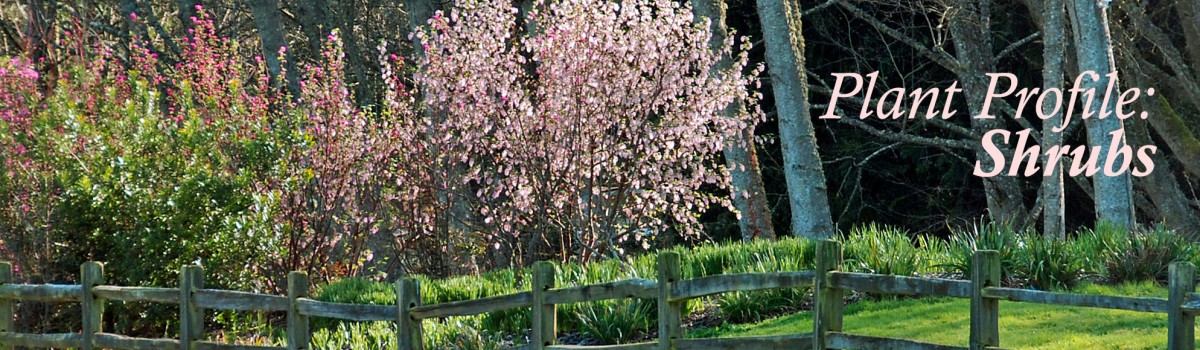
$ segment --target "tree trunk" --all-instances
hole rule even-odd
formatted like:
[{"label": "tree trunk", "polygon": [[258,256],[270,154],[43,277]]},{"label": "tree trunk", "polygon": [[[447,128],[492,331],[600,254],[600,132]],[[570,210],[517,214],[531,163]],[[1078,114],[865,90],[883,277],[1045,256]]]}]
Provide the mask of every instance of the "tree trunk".
[{"label": "tree trunk", "polygon": [[[439,8],[436,1],[430,0],[405,0],[404,4],[408,14],[409,20],[410,32],[417,32],[421,27],[425,26]],[[420,40],[413,35],[413,40],[414,60],[419,60],[424,54],[421,43],[416,40]]]},{"label": "tree trunk", "polygon": [[177,16],[183,30],[183,36],[190,38],[190,35],[187,30],[193,28],[192,18],[195,18],[198,14],[196,6],[201,4],[199,0],[175,0],[179,12]]},{"label": "tree trunk", "polygon": [[[259,35],[263,56],[270,74],[270,79],[273,87],[280,90],[285,87],[279,79],[283,73],[283,63],[280,57],[280,49],[288,46],[285,38],[277,0],[247,0],[252,13],[253,20]],[[293,96],[299,96],[299,83],[295,69],[291,67],[292,60],[285,54],[284,58],[289,66],[286,72],[286,87]]]},{"label": "tree trunk", "polygon": [[[1064,84],[1063,72],[1065,28],[1063,0],[1044,0],[1043,7],[1044,24],[1042,29],[1044,46],[1043,54],[1044,60],[1042,72],[1043,80],[1043,91],[1062,88]],[[1043,165],[1055,169],[1051,175],[1044,176],[1041,189],[1043,210],[1043,235],[1054,238],[1065,238],[1065,209],[1062,167],[1063,163],[1061,159],[1055,164],[1050,164],[1049,158],[1043,153]],[[1043,139],[1042,149],[1046,150],[1056,146],[1062,146],[1063,133],[1053,131],[1054,126],[1061,125],[1062,116],[1061,108],[1057,108],[1050,99],[1046,99],[1043,104],[1044,110],[1057,110],[1049,119],[1044,121],[1042,133]]]},{"label": "tree trunk", "polygon": [[1149,111],[1159,111],[1147,120],[1167,144],[1184,167],[1184,169],[1196,177],[1200,177],[1200,142],[1182,117],[1171,106],[1167,99],[1157,96],[1152,98],[1159,100],[1154,104],[1160,107]]},{"label": "tree trunk", "polygon": [[332,30],[330,23],[330,12],[325,0],[298,0],[296,18],[307,38],[309,48],[313,57],[319,57],[323,50],[322,43],[323,37]]},{"label": "tree trunk", "polygon": [[356,30],[355,22],[358,17],[357,2],[352,0],[340,0],[341,5],[336,26],[340,29],[342,42],[346,60],[345,75],[349,79],[356,103],[359,107],[368,107],[373,105],[375,101],[374,91],[371,87],[372,82],[366,70],[366,61],[364,61],[361,47],[360,38]]},{"label": "tree trunk", "polygon": [[804,73],[804,46],[800,7],[796,0],[755,0],[766,46],[766,59],[779,120],[780,142],[782,147],[791,214],[791,228],[794,235],[812,238],[825,238],[833,235],[833,225],[828,202],[826,182],[817,148],[815,132],[811,119],[807,97],[807,79]]},{"label": "tree trunk", "polygon": [[1200,2],[1193,0],[1175,0],[1174,6],[1179,17],[1179,25],[1182,30],[1186,43],[1186,50],[1189,61],[1189,65],[1192,67],[1193,79],[1200,79]]},{"label": "tree trunk", "polygon": [[[1155,165],[1155,169],[1146,176],[1136,179],[1140,188],[1147,194],[1157,211],[1153,221],[1162,221],[1167,228],[1172,230],[1183,236],[1195,239],[1200,235],[1200,217],[1189,205],[1189,200],[1187,196],[1182,190],[1170,167],[1170,163],[1162,151],[1151,154],[1151,159]],[[1144,121],[1133,119],[1126,124],[1130,139],[1136,146],[1153,144]],[[1153,100],[1143,101],[1139,100],[1137,104],[1148,107],[1159,103]]]},{"label": "tree trunk", "polygon": [[[744,241],[760,238],[771,240],[776,238],[772,221],[772,217],[767,205],[766,192],[760,172],[754,141],[754,125],[749,125],[735,136],[723,150],[727,165],[730,170],[731,180],[731,197],[735,208],[739,213],[738,221],[741,234]],[[711,51],[720,52],[729,34],[726,25],[726,5],[724,0],[691,0],[697,21],[710,20],[711,37],[709,43]],[[729,119],[746,112],[742,101],[734,101],[723,111]],[[730,70],[733,65],[733,59],[725,53],[712,69],[719,71]]]},{"label": "tree trunk", "polygon": [[[1101,77],[1095,81],[1084,79],[1082,89],[1095,89],[1095,97],[1087,107],[1094,111],[1099,111],[1102,107],[1115,112],[1116,97],[1107,98],[1108,105],[1104,106],[1104,91],[1109,83],[1107,75],[1115,70],[1111,39],[1105,8],[1095,0],[1070,0],[1069,5],[1079,70],[1083,72],[1093,71]],[[1108,221],[1120,227],[1133,228],[1136,223],[1133,201],[1131,178],[1128,171],[1113,177],[1099,172],[1093,181],[1097,222]],[[1127,143],[1124,138],[1116,140],[1122,144],[1111,144],[1110,133],[1123,129],[1123,122],[1114,116],[1101,119],[1093,117],[1085,121],[1089,143],[1093,146],[1101,146],[1101,154],[1106,154],[1112,149]]]},{"label": "tree trunk", "polygon": [[[970,119],[972,130],[981,136],[988,131],[1005,127],[1003,121],[997,118],[989,119],[973,118],[980,114],[988,88],[989,78],[985,75],[995,71],[990,25],[990,0],[960,0],[949,20],[950,33],[953,37],[957,60],[962,68],[958,72],[959,79],[963,84],[963,90],[971,115]],[[1002,173],[996,176],[982,179],[984,186],[989,214],[993,221],[1024,228],[1029,222],[1019,178]],[[976,158],[980,160],[983,169],[993,169],[995,165],[990,156],[980,147],[976,147],[974,151]],[[1007,152],[1011,148],[1002,144],[999,147]]]}]

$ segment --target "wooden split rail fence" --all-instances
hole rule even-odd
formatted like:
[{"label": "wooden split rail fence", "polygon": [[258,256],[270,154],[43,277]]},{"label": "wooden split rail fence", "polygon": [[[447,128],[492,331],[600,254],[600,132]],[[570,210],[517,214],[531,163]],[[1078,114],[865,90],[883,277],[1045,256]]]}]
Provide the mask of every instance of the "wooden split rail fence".
[{"label": "wooden split rail fence", "polygon": [[[664,350],[735,349],[744,350],[789,348],[842,349],[1000,349],[998,302],[1002,300],[1168,314],[1168,349],[1194,349],[1195,316],[1200,312],[1200,296],[1195,292],[1196,268],[1189,262],[1171,264],[1168,299],[1045,292],[1000,287],[1000,255],[994,251],[979,251],[973,255],[971,281],[842,272],[841,244],[823,240],[816,245],[816,271],[757,273],[716,275],[687,280],[681,279],[679,255],[671,252],[658,255],[658,281],[636,279],[556,289],[553,265],[542,261],[534,265],[532,290],[508,295],[422,306],[417,283],[410,278],[396,281],[397,305],[359,305],[323,302],[310,299],[308,275],[298,271],[288,274],[288,296],[206,289],[201,268],[187,265],[180,270],[180,288],[125,287],[105,285],[102,265],[93,261],[82,264],[80,285],[33,285],[12,283],[11,265],[0,266],[0,316],[0,343],[0,350],[11,350],[14,346],[40,348],[123,349],[232,349],[253,350],[282,349],[310,349],[309,317],[322,317],[354,321],[396,321],[399,350],[423,349],[422,319],[465,316],[516,308],[532,308],[531,342],[515,349],[647,349]],[[684,338],[681,324],[683,301],[728,292],[802,287],[814,288],[813,327],[809,332],[777,336],[697,339]],[[971,299],[969,348],[843,332],[842,320],[845,290],[882,294],[950,297]],[[622,298],[656,299],[658,307],[658,339],[652,342],[619,345],[591,346],[556,345],[556,305]],[[224,344],[205,340],[203,309],[246,311],[279,311],[287,313],[286,348]],[[180,305],[181,331],[178,339],[156,339],[136,338],[103,332],[101,318],[107,301],[166,303]],[[81,333],[37,334],[14,333],[12,310],[15,301],[74,302],[82,303]]]}]

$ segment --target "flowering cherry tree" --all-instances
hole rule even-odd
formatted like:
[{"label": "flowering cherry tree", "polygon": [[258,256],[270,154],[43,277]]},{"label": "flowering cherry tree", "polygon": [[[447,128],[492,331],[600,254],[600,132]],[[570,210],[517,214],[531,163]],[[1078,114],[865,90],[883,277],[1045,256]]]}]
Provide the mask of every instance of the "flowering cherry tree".
[{"label": "flowering cherry tree", "polygon": [[[424,50],[415,80],[424,91],[424,107],[430,110],[408,136],[424,150],[425,163],[462,168],[460,177],[444,182],[444,190],[469,203],[478,216],[470,224],[500,248],[524,253],[524,259],[576,256],[586,259],[600,255],[615,254],[630,246],[648,247],[652,238],[673,231],[692,238],[700,234],[698,213],[714,205],[729,206],[728,199],[702,187],[726,188],[729,172],[717,157],[727,139],[761,116],[756,108],[730,119],[721,113],[732,101],[754,102],[746,87],[756,81],[758,69],[746,74],[746,44],[738,51],[730,38],[719,51],[710,51],[708,26],[694,22],[690,7],[668,0],[641,0],[597,3],[590,0],[537,1],[524,19],[509,1],[466,0],[448,15],[436,14],[426,30],[415,33]],[[712,70],[722,54],[734,56],[736,63],[726,70]]]}]

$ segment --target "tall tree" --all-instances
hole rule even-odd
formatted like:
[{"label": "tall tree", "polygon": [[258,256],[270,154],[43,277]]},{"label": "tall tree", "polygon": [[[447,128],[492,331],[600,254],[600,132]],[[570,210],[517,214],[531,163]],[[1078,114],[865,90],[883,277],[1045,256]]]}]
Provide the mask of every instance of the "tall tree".
[{"label": "tall tree", "polygon": [[332,15],[328,6],[324,0],[298,0],[296,3],[296,19],[300,26],[308,42],[308,48],[315,57],[322,51],[323,41],[326,34],[333,28],[330,24]]},{"label": "tall tree", "polygon": [[[915,38],[906,33],[904,28],[897,28],[848,1],[837,2],[837,5],[885,35],[915,50],[915,54],[954,74],[962,85],[962,90],[971,116],[980,114],[987,90],[988,78],[985,74],[996,71],[995,64],[999,57],[1032,40],[1032,36],[1013,43],[995,55],[991,35],[991,0],[952,0],[945,3],[946,8],[929,9],[921,2],[902,2],[896,7],[909,11],[932,11],[943,13],[948,25],[929,28],[930,38]],[[970,151],[984,169],[993,169],[995,161],[982,149],[979,141],[987,131],[1005,128],[1005,122],[998,118],[986,119],[970,118],[970,127],[964,127],[951,120],[936,118],[880,122],[893,125],[892,129],[872,127],[857,118],[839,118],[840,122],[846,123],[888,140],[952,151]],[[994,221],[1023,227],[1030,223],[1030,214],[1025,206],[1022,181],[1019,177],[1000,175],[982,179],[989,217]],[[999,113],[1028,128],[1028,120],[1015,115],[1015,110],[1003,100],[996,100]],[[955,46],[953,56],[941,47],[946,26]],[[928,126],[941,131],[934,135],[920,135],[915,125]],[[1012,147],[1002,143],[997,145],[1004,154],[1012,154]],[[1040,142],[1041,132],[1033,131],[1035,142]],[[827,86],[822,86],[820,92],[831,93]],[[880,86],[875,91],[887,91],[887,87]]]},{"label": "tall tree", "polygon": [[178,11],[177,17],[183,30],[184,36],[189,36],[188,29],[194,28],[193,27],[192,19],[198,15],[196,6],[201,5],[200,0],[175,0]]},{"label": "tall tree", "polygon": [[800,6],[796,0],[757,0],[756,5],[766,46],[766,60],[779,121],[780,137],[783,152],[785,176],[788,189],[791,214],[791,228],[794,235],[815,238],[829,237],[833,235],[833,225],[827,197],[827,185],[817,147],[816,138],[807,100],[808,84],[804,69],[805,63]]},{"label": "tall tree", "polygon": [[[986,74],[995,71],[996,57],[993,52],[990,14],[991,8],[991,0],[957,0],[953,6],[954,10],[949,19],[949,28],[954,40],[955,53],[960,67],[957,71],[971,116],[977,116],[981,114],[988,88],[989,79]],[[982,178],[989,210],[990,217],[995,221],[1016,226],[1025,226],[1028,222],[1028,217],[1021,188],[1021,181],[1018,177],[1002,174],[992,177]],[[997,118],[972,118],[970,120],[971,129],[974,133],[981,136],[990,130],[1005,128],[1004,120]],[[996,165],[992,157],[988,156],[982,147],[974,147],[975,154],[984,169],[993,169]],[[1011,147],[999,146],[1007,151]]]},{"label": "tall tree", "polygon": [[[1096,92],[1087,108],[1094,112],[1104,109],[1115,112],[1116,96],[1102,96],[1109,82],[1108,73],[1116,71],[1111,34],[1106,13],[1108,4],[1108,0],[1070,0],[1068,6],[1070,11],[1073,37],[1075,44],[1078,66],[1081,72],[1093,71],[1100,77],[1095,80],[1083,79],[1082,88],[1091,89]],[[1093,181],[1093,189],[1095,196],[1096,221],[1107,221],[1122,227],[1131,228],[1136,224],[1131,177],[1127,171],[1112,177],[1100,171]],[[1113,116],[1105,118],[1088,118],[1085,122],[1089,143],[1093,146],[1101,146],[1102,154],[1107,154],[1110,150],[1127,144],[1126,137],[1114,139],[1111,133],[1123,130],[1123,121]]]},{"label": "tall tree", "polygon": [[[1044,23],[1042,27],[1044,45],[1042,74],[1043,82],[1043,91],[1062,88],[1064,81],[1063,75],[1065,30],[1064,12],[1065,8],[1062,0],[1044,0],[1043,9]],[[1043,234],[1050,237],[1065,238],[1065,208],[1063,184],[1063,176],[1061,169],[1063,163],[1061,159],[1051,166],[1049,156],[1043,156],[1043,164],[1054,168],[1052,174],[1044,176],[1041,188],[1043,211]],[[1044,100],[1042,109],[1056,111],[1044,123],[1042,131],[1043,139],[1042,149],[1048,149],[1062,145],[1063,133],[1053,131],[1054,127],[1062,124],[1061,108],[1056,107],[1049,98]]]},{"label": "tall tree", "polygon": [[[1166,144],[1150,157],[1156,168],[1145,177],[1133,179],[1135,190],[1144,192],[1153,205],[1140,205],[1139,210],[1156,221],[1160,221],[1168,228],[1194,239],[1200,237],[1200,217],[1173,171],[1174,164],[1182,164],[1185,170],[1196,167],[1195,162],[1189,160],[1187,148],[1181,141],[1190,138],[1194,141],[1194,133],[1184,124],[1175,108],[1189,109],[1187,96],[1196,96],[1188,92],[1188,86],[1195,84],[1186,64],[1179,64],[1171,69],[1180,68],[1174,76],[1169,76],[1154,63],[1149,62],[1148,57],[1159,56],[1163,58],[1158,64],[1172,65],[1168,62],[1182,62],[1183,54],[1175,47],[1179,41],[1172,42],[1164,36],[1159,28],[1151,22],[1141,6],[1130,3],[1121,7],[1122,13],[1115,16],[1128,16],[1131,20],[1123,26],[1115,25],[1111,27],[1114,42],[1120,42],[1121,49],[1115,51],[1117,63],[1128,85],[1142,87],[1156,87],[1157,96],[1137,99],[1134,103],[1135,109],[1145,111],[1153,115],[1145,120],[1129,119],[1125,123],[1129,138],[1135,147],[1154,144],[1149,131],[1152,127]],[[1156,50],[1142,50],[1138,47],[1145,44],[1160,48]],[[1182,102],[1174,107],[1167,101]],[[1167,150],[1174,151],[1168,157]]]},{"label": "tall tree", "polygon": [[[287,59],[286,51],[281,53],[281,49],[288,46],[285,36],[277,0],[247,0],[248,4],[251,10],[254,24],[257,28],[264,59],[270,74],[270,78],[274,88],[283,89],[283,82],[278,80],[284,72],[280,55],[284,54],[285,59],[290,65],[291,59]],[[296,70],[289,66],[286,72],[286,88],[295,96],[299,96],[299,81]]]},{"label": "tall tree", "polygon": [[370,87],[360,42],[359,27],[355,22],[358,16],[358,2],[353,0],[339,1],[332,4],[341,6],[331,7],[329,0],[298,0],[296,4],[296,18],[307,38],[309,47],[316,58],[323,49],[323,41],[331,33],[334,28],[339,28],[344,49],[346,62],[345,72],[354,94],[358,106],[369,106],[375,102],[374,92]]},{"label": "tall tree", "polygon": [[[731,139],[723,151],[731,177],[731,194],[733,205],[739,213],[738,222],[743,240],[750,240],[760,238],[772,240],[776,238],[771,215],[767,205],[766,193],[755,148],[754,137],[755,124],[749,124],[735,138]],[[730,53],[718,51],[724,47],[729,34],[726,24],[726,5],[724,0],[691,0],[697,21],[709,21],[711,35],[709,48],[721,55],[721,60],[712,68],[717,71],[724,71],[732,68],[734,63]],[[734,119],[738,115],[746,112],[744,102],[735,100],[723,112],[727,118]]]}]

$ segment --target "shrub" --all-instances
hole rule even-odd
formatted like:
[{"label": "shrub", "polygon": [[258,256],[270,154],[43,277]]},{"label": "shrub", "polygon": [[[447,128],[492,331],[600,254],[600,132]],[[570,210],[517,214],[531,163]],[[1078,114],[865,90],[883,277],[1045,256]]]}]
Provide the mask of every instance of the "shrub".
[{"label": "shrub", "polygon": [[[515,243],[551,236],[550,247],[534,247],[529,254],[577,257],[585,261],[623,253],[629,248],[647,249],[657,235],[682,233],[684,237],[698,237],[701,227],[697,213],[716,205],[729,206],[728,200],[701,187],[725,188],[729,172],[716,156],[730,135],[762,117],[746,87],[755,81],[758,70],[747,68],[746,50],[735,48],[732,35],[717,52],[709,49],[710,31],[694,22],[689,8],[667,0],[639,0],[601,6],[590,0],[538,1],[533,7],[540,35],[512,35],[518,18],[509,1],[479,0],[460,2],[449,15],[434,15],[428,29],[414,33],[426,47],[416,79],[424,89],[425,103],[438,118],[424,118],[419,125],[401,134],[417,149],[439,150],[413,163],[463,171],[441,171],[445,178],[429,179],[431,171],[406,173],[414,183],[430,183],[437,187],[428,189],[469,203],[480,218],[468,224],[487,234],[486,241],[515,252]],[[749,101],[751,108],[733,118],[723,117],[721,111],[734,101]],[[723,53],[734,57],[730,69],[713,69]],[[630,55],[630,50],[656,53],[652,55]]]},{"label": "shrub", "polygon": [[499,335],[477,325],[476,318],[466,317],[447,320],[443,322],[433,322],[431,327],[427,327],[424,336],[426,349],[480,350],[492,350],[499,349],[504,339]]},{"label": "shrub", "polygon": [[807,288],[794,288],[792,289],[776,289],[760,291],[724,293],[716,299],[716,304],[720,313],[727,321],[735,323],[743,323],[758,322],[768,317],[788,311],[799,309],[807,300]]},{"label": "shrub", "polygon": [[1084,229],[1077,233],[1073,240],[1077,248],[1077,253],[1085,262],[1086,270],[1090,273],[1101,275],[1106,273],[1109,250],[1124,246],[1121,242],[1127,241],[1129,237],[1128,230],[1119,228],[1109,222],[1101,222],[1093,229]]},{"label": "shrub", "polygon": [[[796,289],[777,289],[758,291],[724,293],[715,297],[715,302],[721,315],[736,323],[754,322],[788,310],[795,310],[805,302],[806,288]],[[808,263],[812,258],[805,259],[804,253],[782,253],[791,249],[776,250],[772,248],[773,244],[769,242],[760,242],[734,246],[740,248],[750,248],[740,254],[730,256],[732,265],[725,266],[721,273],[729,274],[811,270],[813,266]],[[794,248],[803,247],[785,243],[784,245]],[[807,249],[807,256],[811,257],[812,251]],[[737,252],[738,248],[730,250]]]},{"label": "shrub", "polygon": [[622,344],[638,339],[638,335],[644,335],[657,324],[657,308],[655,303],[639,299],[619,299],[577,304],[573,309],[578,318],[578,331],[598,344]]},{"label": "shrub", "polygon": [[313,349],[324,350],[359,350],[392,349],[397,347],[396,340],[396,331],[392,322],[343,322],[332,328],[313,329],[311,342]]},{"label": "shrub", "polygon": [[[344,279],[318,287],[314,293],[314,300],[339,303],[382,305],[395,305],[397,299],[394,284],[380,283],[361,278],[352,277]],[[337,322],[324,318],[314,318],[313,323],[313,329],[326,329],[345,322]]]},{"label": "shrub", "polygon": [[1025,244],[1020,234],[1010,227],[994,223],[973,226],[971,231],[954,230],[948,244],[949,262],[940,266],[941,267],[965,276],[970,276],[972,269],[972,256],[976,250],[994,250],[1000,252],[1002,275],[1005,280],[1011,276],[1017,263],[1017,249]]},{"label": "shrub", "polygon": [[1147,229],[1135,229],[1126,238],[1118,239],[1106,250],[1106,268],[1109,279],[1114,283],[1134,282],[1147,280],[1158,281],[1166,281],[1168,268],[1172,262],[1183,261],[1188,261],[1194,256],[1195,246],[1186,238],[1166,229],[1160,225]]},{"label": "shrub", "polygon": [[1040,235],[1033,235],[1025,238],[1026,245],[1020,248],[1016,271],[1025,276],[1032,287],[1041,290],[1061,289],[1065,290],[1073,288],[1085,272],[1086,261],[1076,248],[1075,244],[1068,240],[1048,238]]},{"label": "shrub", "polygon": [[925,262],[925,258],[912,242],[912,238],[905,232],[895,228],[872,225],[856,227],[846,238],[841,239],[844,246],[844,262],[851,270],[879,274],[908,276],[914,275]]}]

